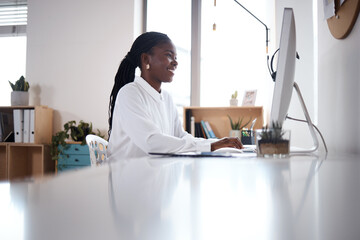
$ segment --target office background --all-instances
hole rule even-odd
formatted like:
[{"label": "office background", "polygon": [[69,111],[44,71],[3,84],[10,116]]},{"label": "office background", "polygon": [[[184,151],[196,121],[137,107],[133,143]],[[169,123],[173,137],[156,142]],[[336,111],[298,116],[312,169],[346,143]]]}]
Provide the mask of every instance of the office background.
[{"label": "office background", "polygon": [[[59,130],[63,123],[71,119],[79,120],[84,119],[92,122],[94,126],[104,132],[107,131],[107,114],[109,93],[112,87],[114,74],[121,60],[128,50],[134,39],[142,31],[142,0],[124,1],[108,0],[100,1],[40,0],[34,1],[28,0],[27,51],[26,79],[32,84],[30,104],[48,105],[55,110],[54,121],[54,131]],[[302,59],[297,65],[295,81],[299,83],[311,115],[325,136],[330,151],[360,153],[359,103],[360,53],[358,45],[360,38],[359,19],[349,36],[342,41],[333,38],[323,17],[322,0],[312,1],[284,1],[276,0],[274,4],[276,23],[275,36],[279,36],[283,7],[293,7],[295,12],[298,49]],[[293,130],[296,137],[294,141],[299,143],[309,141],[309,137],[295,132],[304,132],[299,124],[289,123],[289,127]],[[303,117],[300,107],[296,102],[297,97],[294,93],[290,113],[297,117]],[[314,3],[318,10],[313,14]]]}]

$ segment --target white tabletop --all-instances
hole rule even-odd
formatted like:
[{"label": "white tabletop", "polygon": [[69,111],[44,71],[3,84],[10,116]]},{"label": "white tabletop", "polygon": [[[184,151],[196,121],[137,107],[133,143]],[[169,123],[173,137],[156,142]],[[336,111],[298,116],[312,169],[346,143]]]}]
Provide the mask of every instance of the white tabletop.
[{"label": "white tabletop", "polygon": [[287,159],[266,159],[258,158],[253,154],[244,154],[239,158],[168,158],[156,157],[137,159],[121,160],[96,168],[88,168],[51,177],[19,182],[0,182],[0,239],[45,239],[155,239],[194,240],[207,239],[356,239],[360,239],[360,160],[358,156],[321,156],[291,157]]}]

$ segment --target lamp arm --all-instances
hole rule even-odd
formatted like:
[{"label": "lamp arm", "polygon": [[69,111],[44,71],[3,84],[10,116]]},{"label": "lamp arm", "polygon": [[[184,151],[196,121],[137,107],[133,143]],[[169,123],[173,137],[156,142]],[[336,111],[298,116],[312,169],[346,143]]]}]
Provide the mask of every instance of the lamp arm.
[{"label": "lamp arm", "polygon": [[268,44],[269,40],[268,35],[269,30],[270,30],[265,23],[264,23],[252,13],[246,8],[236,0],[233,0],[239,5],[251,15],[256,19],[263,25],[265,26],[266,32],[266,53],[268,53]]}]

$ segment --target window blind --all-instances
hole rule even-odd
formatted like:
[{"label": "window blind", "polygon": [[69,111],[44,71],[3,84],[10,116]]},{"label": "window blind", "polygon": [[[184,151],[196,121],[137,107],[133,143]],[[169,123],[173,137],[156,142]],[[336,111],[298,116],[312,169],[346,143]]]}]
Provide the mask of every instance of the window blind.
[{"label": "window blind", "polygon": [[27,19],[27,0],[0,0],[0,36],[23,35],[25,35],[26,31]]}]

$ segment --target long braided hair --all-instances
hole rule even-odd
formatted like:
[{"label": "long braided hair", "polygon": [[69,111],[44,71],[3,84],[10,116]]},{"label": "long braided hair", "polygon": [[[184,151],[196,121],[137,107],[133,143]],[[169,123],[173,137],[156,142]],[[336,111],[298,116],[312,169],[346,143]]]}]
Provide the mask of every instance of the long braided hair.
[{"label": "long braided hair", "polygon": [[109,117],[108,121],[109,125],[109,129],[108,133],[109,139],[111,133],[112,127],[113,113],[115,105],[117,95],[119,91],[122,87],[128,83],[133,82],[135,77],[135,71],[137,67],[141,68],[141,54],[144,53],[150,54],[153,47],[161,43],[171,41],[169,37],[165,34],[157,32],[146,32],[139,36],[134,42],[130,50],[121,62],[115,77],[114,84],[110,97],[109,108],[108,113]]}]

